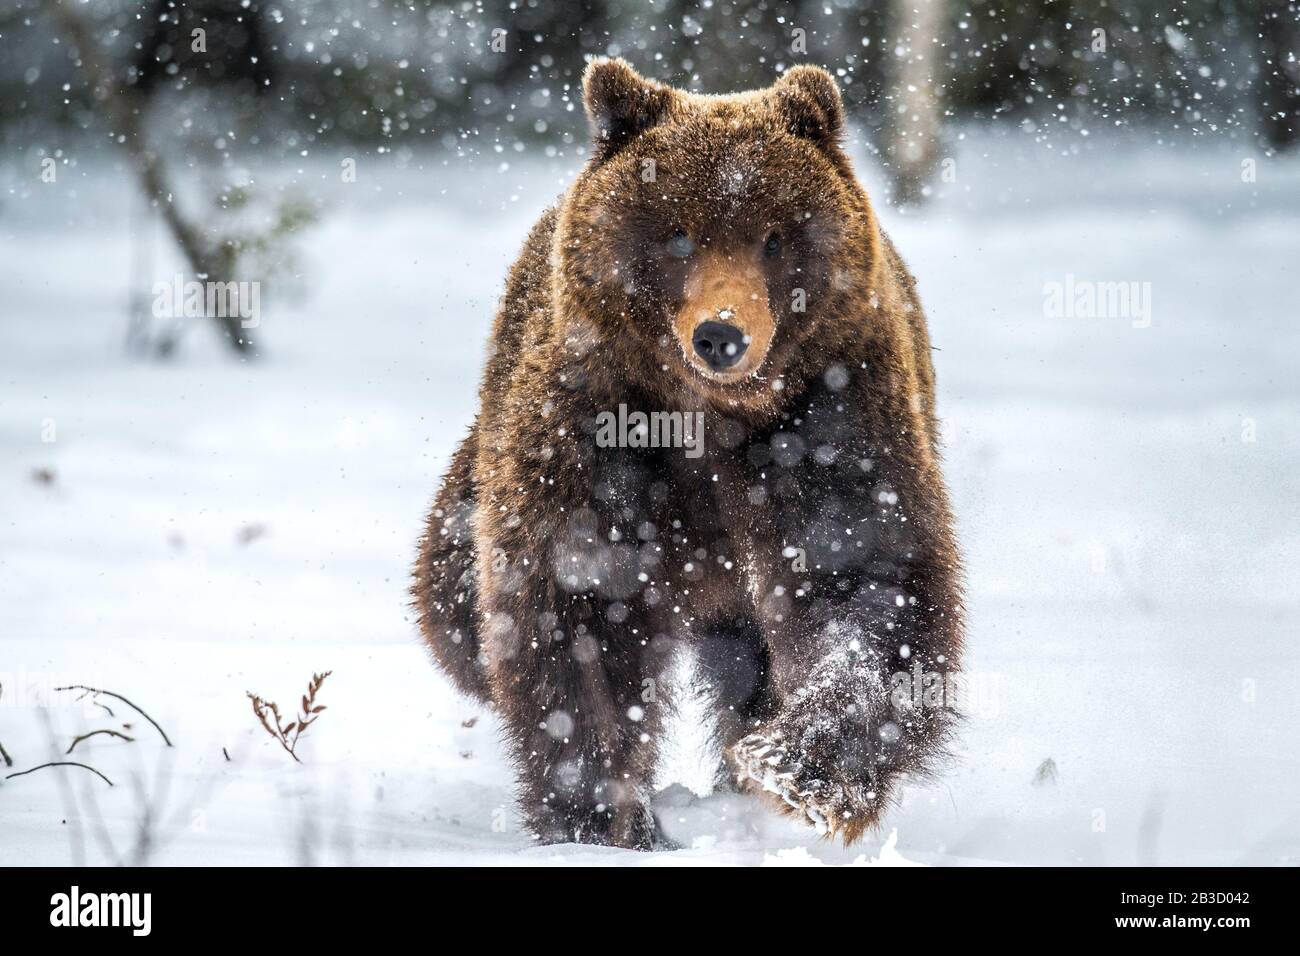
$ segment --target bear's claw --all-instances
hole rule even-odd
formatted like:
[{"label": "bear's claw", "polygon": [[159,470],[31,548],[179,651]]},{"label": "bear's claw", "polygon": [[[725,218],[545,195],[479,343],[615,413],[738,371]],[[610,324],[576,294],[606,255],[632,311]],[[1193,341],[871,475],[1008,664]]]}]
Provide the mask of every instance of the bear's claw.
[{"label": "bear's claw", "polygon": [[853,814],[847,794],[823,780],[806,774],[802,762],[785,748],[780,732],[770,735],[752,734],[744,738],[733,747],[731,756],[737,771],[738,782],[755,784],[779,799],[795,814],[803,816],[820,834],[829,835],[842,827],[842,821],[852,818]]}]

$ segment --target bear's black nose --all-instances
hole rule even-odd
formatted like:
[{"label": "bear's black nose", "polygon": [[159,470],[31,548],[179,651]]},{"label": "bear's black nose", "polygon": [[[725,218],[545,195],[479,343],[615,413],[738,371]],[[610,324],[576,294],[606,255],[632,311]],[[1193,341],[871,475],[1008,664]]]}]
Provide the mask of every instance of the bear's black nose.
[{"label": "bear's black nose", "polygon": [[708,365],[714,371],[720,371],[738,364],[748,345],[741,330],[730,324],[714,321],[705,321],[698,326],[693,335],[693,344],[696,352]]}]

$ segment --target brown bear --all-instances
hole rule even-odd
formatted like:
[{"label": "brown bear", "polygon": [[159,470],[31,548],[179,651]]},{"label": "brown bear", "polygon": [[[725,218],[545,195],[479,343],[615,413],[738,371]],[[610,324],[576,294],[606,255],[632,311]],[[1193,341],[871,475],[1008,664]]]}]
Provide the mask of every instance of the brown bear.
[{"label": "brown bear", "polygon": [[647,80],[619,59],[599,59],[586,69],[582,97],[594,132],[591,158],[563,198],[537,222],[513,266],[494,326],[476,421],[451,461],[422,538],[412,591],[424,639],[455,685],[497,710],[518,771],[521,812],[538,839],[652,849],[658,840],[648,801],[666,703],[661,679],[676,647],[690,642],[715,703],[727,778],[848,843],[876,824],[901,780],[931,768],[952,724],[951,712],[897,686],[899,674],[941,684],[958,665],[962,629],[959,561],[940,467],[929,334],[912,277],[881,228],[840,144],[844,108],[832,76],[812,66],[789,69],[770,89],[723,96],[693,95]]}]

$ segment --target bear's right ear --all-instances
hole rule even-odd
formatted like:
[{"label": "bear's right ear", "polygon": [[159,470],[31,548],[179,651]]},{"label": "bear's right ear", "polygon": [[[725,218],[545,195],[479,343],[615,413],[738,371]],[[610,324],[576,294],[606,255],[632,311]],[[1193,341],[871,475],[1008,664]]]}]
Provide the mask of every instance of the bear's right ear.
[{"label": "bear's right ear", "polygon": [[637,135],[663,121],[676,101],[673,89],[640,76],[626,61],[616,58],[598,58],[589,64],[583,77],[583,95],[585,108],[591,124],[594,154],[598,160],[604,160],[615,154]]}]

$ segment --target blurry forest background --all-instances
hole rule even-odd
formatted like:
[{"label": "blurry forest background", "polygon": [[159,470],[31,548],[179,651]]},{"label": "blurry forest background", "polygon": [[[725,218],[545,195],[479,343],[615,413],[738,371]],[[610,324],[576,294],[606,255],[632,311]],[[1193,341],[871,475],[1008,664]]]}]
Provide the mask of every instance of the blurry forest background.
[{"label": "blurry forest background", "polygon": [[[1295,141],[1300,23],[1296,2],[1277,0],[805,0],[790,2],[695,0],[146,0],[67,2],[86,19],[122,85],[146,92],[182,88],[215,89],[230,109],[264,117],[263,137],[288,147],[343,138],[369,142],[429,141],[453,148],[469,137],[488,142],[568,144],[583,126],[571,95],[587,57],[620,54],[649,76],[696,91],[723,92],[768,85],[774,73],[795,62],[814,62],[837,73],[858,124],[879,129],[907,96],[905,80],[928,80],[947,118],[992,122],[1004,119],[1062,122],[1079,127],[1160,119],[1189,129],[1261,131],[1279,148]],[[0,130],[11,140],[49,122],[87,128],[95,111],[76,57],[48,12],[59,0],[8,0],[0,14]],[[193,29],[206,28],[206,53],[190,52]]]},{"label": "blurry forest background", "polygon": [[[256,259],[314,216],[310,202],[283,196],[256,216],[248,184],[229,180],[182,187],[173,168],[211,170],[253,153],[265,161],[343,147],[379,152],[435,148],[469,159],[538,151],[551,158],[584,156],[586,132],[577,90],[586,59],[621,54],[647,75],[692,91],[725,92],[764,86],[793,63],[816,63],[833,71],[842,86],[854,126],[885,171],[896,203],[923,202],[941,163],[947,131],[960,124],[1089,135],[1103,128],[1149,128],[1240,140],[1266,155],[1293,147],[1300,131],[1300,7],[1295,0],[803,0],[792,2],[703,0],[167,0],[10,0],[0,12],[0,148],[65,165],[75,137],[111,138],[126,149],[148,195],[196,275],[269,279],[274,268]],[[252,336],[227,320],[220,330],[240,351],[252,352]],[[165,355],[174,345],[166,336],[146,346]]]}]

